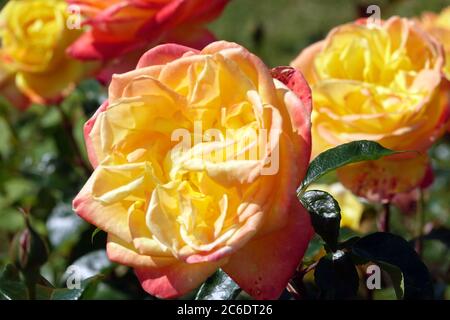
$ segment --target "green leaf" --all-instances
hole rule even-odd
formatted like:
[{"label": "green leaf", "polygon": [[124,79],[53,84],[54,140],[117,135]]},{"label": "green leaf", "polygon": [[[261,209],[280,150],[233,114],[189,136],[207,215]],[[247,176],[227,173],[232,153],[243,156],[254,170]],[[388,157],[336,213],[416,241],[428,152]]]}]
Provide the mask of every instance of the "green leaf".
[{"label": "green leaf", "polygon": [[28,299],[28,292],[25,284],[21,280],[19,275],[19,271],[12,265],[8,263],[0,273],[0,300],[23,300]]},{"label": "green leaf", "polygon": [[330,255],[328,255],[320,259],[314,273],[315,281],[320,290],[321,299],[347,299],[355,297],[359,286],[359,277],[355,266],[349,254],[342,251],[338,251]]},{"label": "green leaf", "polygon": [[330,248],[334,251],[337,249],[337,244],[339,233],[340,223],[341,217],[339,204],[337,202],[329,193],[323,191],[311,190],[304,193],[300,199],[301,202],[311,215],[311,221],[316,233],[320,235]]},{"label": "green leaf", "polygon": [[304,255],[303,262],[305,265],[309,265],[313,263],[317,260],[317,257],[320,253],[322,249],[324,244],[322,239],[321,238],[321,237],[316,234],[313,237],[310,241],[308,245],[308,247]]},{"label": "green leaf", "polygon": [[237,284],[224,272],[220,269],[213,275],[202,285],[197,293],[195,300],[231,300],[235,299],[241,290]]},{"label": "green leaf", "polygon": [[388,233],[377,232],[362,238],[355,243],[352,248],[352,253],[359,258],[379,264],[381,266],[385,265],[385,270],[389,272],[394,283],[397,291],[399,290],[399,279],[398,275],[393,274],[392,270],[386,269],[386,265],[396,266],[400,270],[403,276],[404,290],[404,299],[432,299],[433,293],[431,279],[428,269],[419,257],[411,245],[405,240],[399,236]]},{"label": "green leaf", "polygon": [[373,141],[361,140],[343,144],[319,154],[310,164],[305,178],[298,191],[299,194],[312,183],[327,173],[343,166],[353,163],[371,160],[376,160],[382,157],[402,152],[393,151],[385,148],[379,144]]},{"label": "green leaf", "polygon": [[78,259],[72,263],[70,267],[62,277],[64,281],[72,274],[71,270],[76,270],[76,275],[83,279],[86,279],[100,273],[104,274],[108,272],[114,265],[108,258],[105,250],[97,250],[88,253]]},{"label": "green leaf", "polygon": [[102,275],[99,275],[86,279],[82,281],[79,288],[69,289],[68,288],[54,289],[51,294],[50,299],[53,300],[79,300],[83,298],[87,291],[93,289],[103,277]]},{"label": "green leaf", "polygon": [[[36,299],[41,300],[78,300],[83,298],[90,290],[94,290],[99,281],[103,278],[103,275],[98,275],[88,278],[81,282],[79,288],[70,289],[66,288],[54,288],[46,279],[39,275],[36,281]],[[28,290],[25,284],[21,279],[19,275],[19,271],[12,265],[7,265],[0,274],[0,300],[24,300],[29,299]]]}]

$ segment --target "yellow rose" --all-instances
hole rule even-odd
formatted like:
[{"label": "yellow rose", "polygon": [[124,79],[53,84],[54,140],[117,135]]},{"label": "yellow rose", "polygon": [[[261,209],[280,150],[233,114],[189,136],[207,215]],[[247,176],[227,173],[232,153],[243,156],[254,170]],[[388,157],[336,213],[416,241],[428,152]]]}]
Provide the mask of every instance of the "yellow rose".
[{"label": "yellow rose", "polygon": [[447,79],[450,79],[450,7],[448,7],[439,14],[431,13],[426,13],[422,15],[420,22],[423,28],[438,40],[444,47],[445,52],[446,56],[446,63],[444,69]]},{"label": "yellow rose", "polygon": [[69,58],[64,51],[80,34],[79,30],[69,30],[66,26],[66,22],[69,15],[65,1],[59,0],[30,0],[26,1],[16,0],[11,0],[5,6],[0,14],[0,35],[2,43],[2,64],[9,64],[16,74],[15,82],[18,88],[34,102],[41,103],[57,98],[84,74],[85,68],[81,63]]},{"label": "yellow rose", "polygon": [[430,36],[417,26],[413,21],[394,17],[378,25],[361,22],[346,24],[333,29],[323,41],[317,43],[306,49],[291,63],[303,73],[312,87],[314,106],[312,118],[313,156],[331,147],[352,141],[365,139],[376,141],[388,148],[395,150],[417,150],[421,155],[410,153],[384,159],[352,165],[339,170],[338,174],[343,184],[357,194],[378,201],[390,200],[396,193],[405,192],[417,186],[425,176],[428,160],[426,151],[431,145],[444,131],[449,112],[448,97],[444,90],[444,83],[441,71],[444,61],[442,47]]},{"label": "yellow rose", "polygon": [[321,190],[329,193],[338,202],[341,209],[341,227],[346,227],[350,228],[354,230],[359,230],[360,225],[360,221],[364,210],[364,206],[359,199],[355,196],[340,183],[335,183],[331,184],[313,184],[307,189],[312,190]]},{"label": "yellow rose", "polygon": [[107,253],[111,260],[133,267],[144,289],[154,295],[165,298],[179,296],[198,286],[220,267],[254,298],[273,299],[279,296],[300,262],[312,234],[309,216],[296,197],[296,188],[304,176],[310,157],[310,118],[311,104],[309,88],[300,73],[289,67],[279,68],[269,71],[262,61],[237,44],[216,41],[201,51],[173,44],[162,45],[148,51],[141,59],[136,70],[114,76],[109,89],[109,99],[85,125],[85,137],[90,160],[96,169],[73,203],[74,209],[80,216],[108,233]]}]

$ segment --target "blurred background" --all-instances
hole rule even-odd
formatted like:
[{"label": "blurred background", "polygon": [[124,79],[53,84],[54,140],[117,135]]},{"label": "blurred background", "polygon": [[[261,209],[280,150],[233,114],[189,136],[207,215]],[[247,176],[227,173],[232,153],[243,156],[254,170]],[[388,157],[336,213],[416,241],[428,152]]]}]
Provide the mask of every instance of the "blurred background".
[{"label": "blurred background", "polygon": [[[30,212],[32,222],[38,232],[46,238],[50,249],[50,256],[42,271],[45,278],[55,285],[63,287],[69,274],[66,269],[73,264],[79,266],[86,277],[102,272],[106,277],[88,297],[94,299],[141,299],[149,297],[140,287],[131,270],[125,267],[111,264],[105,256],[105,235],[83,221],[74,214],[71,208],[71,201],[87,179],[88,171],[82,165],[82,158],[86,157],[81,127],[106,97],[104,88],[94,80],[88,80],[81,83],[78,87],[62,104],[63,114],[59,109],[35,105],[24,112],[12,107],[0,96],[0,267],[10,262],[9,248],[14,235],[24,228],[24,220],[20,208]],[[381,1],[343,0],[233,0],[220,18],[209,26],[217,38],[240,43],[261,57],[269,66],[286,65],[304,48],[311,43],[324,38],[328,31],[335,26],[365,16],[367,5],[375,4],[380,7],[382,19],[397,15],[411,17],[419,15],[424,11],[439,11],[450,4],[450,0],[385,0]],[[431,228],[450,228],[450,138],[448,134],[431,150],[435,172],[435,181],[425,195],[425,224]],[[424,259],[433,276],[436,298],[450,299],[450,257],[448,249],[450,242],[447,232],[435,240],[425,241]],[[395,210],[393,214],[392,232],[402,235],[408,240],[414,236],[417,223],[414,213],[407,215]],[[375,231],[375,214],[378,208],[366,203],[358,230],[347,230],[348,234]],[[373,298],[395,299],[393,289],[376,290]],[[311,260],[318,254],[312,242],[306,258]],[[315,290],[311,287],[311,298]],[[7,1],[0,1],[1,6]]]}]

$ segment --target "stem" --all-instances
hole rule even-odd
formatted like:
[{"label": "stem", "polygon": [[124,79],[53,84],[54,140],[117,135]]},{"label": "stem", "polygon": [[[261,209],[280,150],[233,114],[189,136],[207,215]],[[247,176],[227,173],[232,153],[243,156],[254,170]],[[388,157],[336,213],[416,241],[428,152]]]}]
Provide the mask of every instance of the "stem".
[{"label": "stem", "polygon": [[379,227],[380,231],[385,232],[390,232],[390,217],[391,213],[390,202],[383,204],[383,211],[380,218],[379,223]]},{"label": "stem", "polygon": [[36,300],[36,286],[37,280],[39,276],[39,268],[35,268],[26,271],[25,270],[23,274],[25,279],[25,283],[27,287],[29,296],[29,300]]},{"label": "stem", "polygon": [[89,176],[92,172],[90,165],[86,163],[82,155],[82,153],[74,137],[73,132],[73,127],[72,123],[60,105],[55,108],[57,108],[60,114],[62,121],[62,126],[70,144],[72,148],[75,153],[75,163],[81,167],[86,175]]},{"label": "stem", "polygon": [[424,193],[422,189],[419,189],[419,198],[417,208],[418,227],[417,234],[416,247],[416,251],[420,257],[421,259],[423,255],[423,246],[424,242],[423,237],[423,231],[425,223],[424,201]]}]

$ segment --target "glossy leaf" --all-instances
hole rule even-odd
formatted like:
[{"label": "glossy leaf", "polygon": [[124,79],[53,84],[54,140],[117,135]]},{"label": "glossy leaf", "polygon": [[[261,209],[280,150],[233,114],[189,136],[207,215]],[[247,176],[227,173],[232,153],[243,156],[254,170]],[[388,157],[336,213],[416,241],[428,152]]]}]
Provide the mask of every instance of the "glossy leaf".
[{"label": "glossy leaf", "polygon": [[321,258],[314,272],[315,281],[320,290],[320,296],[324,299],[347,299],[355,297],[359,286],[359,277],[355,266],[350,256],[346,253],[342,251],[338,251],[333,254]]},{"label": "glossy leaf", "polygon": [[376,263],[391,265],[397,267],[403,273],[404,291],[404,299],[428,299],[432,298],[432,289],[431,278],[428,270],[411,245],[405,240],[399,236],[388,233],[377,232],[362,238],[355,243],[352,248],[352,253],[359,258]]},{"label": "glossy leaf", "polygon": [[319,234],[322,238],[334,252],[337,248],[337,244],[339,233],[340,223],[341,217],[339,204],[337,202],[329,193],[323,191],[311,190],[301,196],[300,201],[308,211],[310,214],[312,224],[317,234]]},{"label": "glossy leaf", "polygon": [[302,192],[312,183],[327,173],[331,171],[349,164],[363,161],[376,160],[382,157],[395,154],[400,152],[393,151],[385,148],[376,142],[364,140],[343,144],[325,151],[317,156],[310,164],[306,176],[299,189],[298,193]]},{"label": "glossy leaf", "polygon": [[200,288],[196,296],[195,300],[233,300],[242,291],[239,287],[226,273],[219,269],[216,273],[207,280]]},{"label": "glossy leaf", "polygon": [[102,275],[98,275],[81,281],[79,288],[67,289],[69,288],[54,289],[51,294],[50,299],[53,300],[78,300],[82,299],[86,292],[96,286],[103,277]]},{"label": "glossy leaf", "polygon": [[23,300],[28,299],[28,292],[26,286],[22,281],[19,276],[19,272],[13,265],[9,264],[3,268],[0,274],[0,300]]}]

